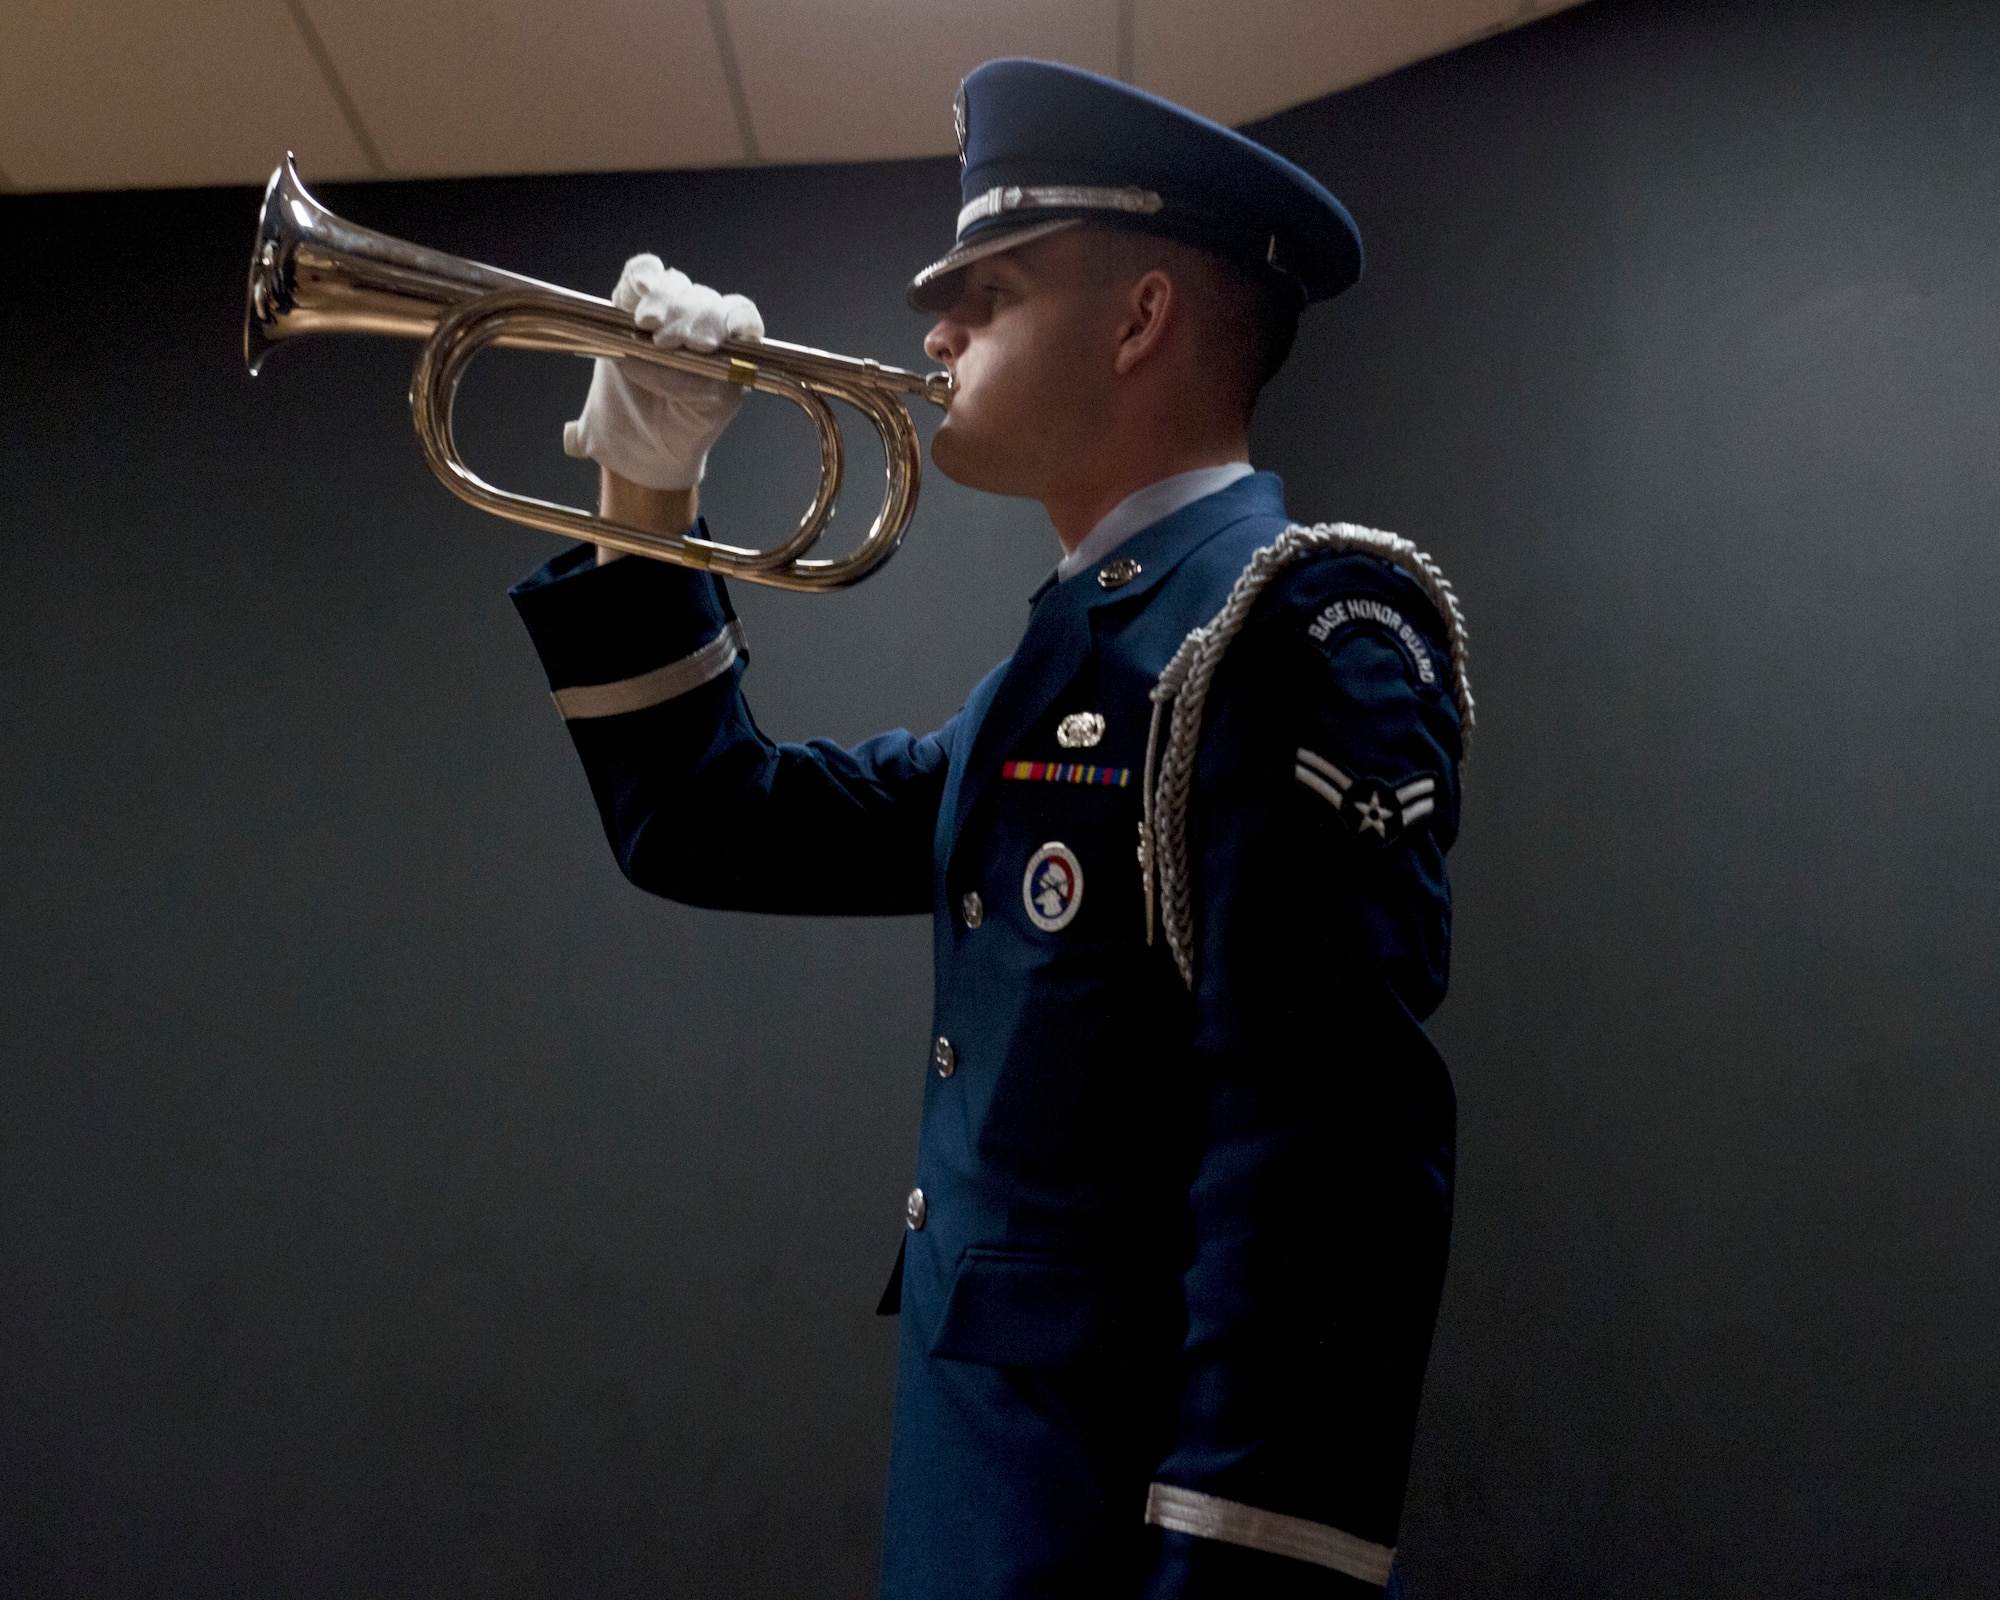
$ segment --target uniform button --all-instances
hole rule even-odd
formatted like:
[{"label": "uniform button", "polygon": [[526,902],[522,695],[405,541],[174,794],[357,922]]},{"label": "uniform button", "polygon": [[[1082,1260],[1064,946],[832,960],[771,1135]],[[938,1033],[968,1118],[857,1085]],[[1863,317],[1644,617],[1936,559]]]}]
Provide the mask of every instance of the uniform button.
[{"label": "uniform button", "polygon": [[923,1190],[919,1187],[911,1190],[906,1203],[906,1216],[909,1228],[913,1230],[921,1230],[925,1225],[927,1214],[927,1203]]},{"label": "uniform button", "polygon": [[940,1036],[935,1041],[933,1051],[933,1060],[940,1078],[950,1078],[955,1072],[957,1063],[955,1048],[947,1038]]},{"label": "uniform button", "polygon": [[969,929],[976,929],[982,924],[984,912],[983,900],[975,889],[966,893],[962,899],[962,915],[965,926]]}]

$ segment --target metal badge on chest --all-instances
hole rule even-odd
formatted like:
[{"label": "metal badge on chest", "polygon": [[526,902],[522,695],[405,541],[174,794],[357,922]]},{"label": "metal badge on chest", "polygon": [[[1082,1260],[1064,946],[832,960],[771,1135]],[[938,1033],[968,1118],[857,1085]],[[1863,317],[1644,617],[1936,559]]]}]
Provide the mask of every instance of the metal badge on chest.
[{"label": "metal badge on chest", "polygon": [[1089,711],[1078,711],[1065,716],[1058,725],[1056,733],[1057,744],[1065,749],[1094,747],[1103,739],[1106,729],[1106,720],[1102,714]]}]

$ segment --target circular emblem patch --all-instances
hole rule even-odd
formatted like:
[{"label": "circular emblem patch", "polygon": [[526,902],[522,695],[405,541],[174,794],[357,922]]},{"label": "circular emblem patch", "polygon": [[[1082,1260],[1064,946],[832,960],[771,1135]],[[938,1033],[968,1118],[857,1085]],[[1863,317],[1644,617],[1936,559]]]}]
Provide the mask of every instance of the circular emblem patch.
[{"label": "circular emblem patch", "polygon": [[1052,841],[1041,846],[1030,859],[1023,880],[1023,899],[1030,920],[1040,929],[1047,932],[1061,931],[1074,919],[1080,906],[1083,890],[1083,874],[1077,857],[1066,845]]}]

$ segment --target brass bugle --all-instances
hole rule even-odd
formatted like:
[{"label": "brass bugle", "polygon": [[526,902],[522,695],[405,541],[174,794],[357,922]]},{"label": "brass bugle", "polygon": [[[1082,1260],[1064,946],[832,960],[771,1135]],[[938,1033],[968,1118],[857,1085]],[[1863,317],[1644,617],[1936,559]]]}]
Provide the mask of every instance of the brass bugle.
[{"label": "brass bugle", "polygon": [[[859,582],[895,553],[915,507],[921,479],[921,448],[906,399],[913,396],[947,407],[952,389],[948,373],[924,375],[775,340],[724,340],[714,353],[661,349],[614,304],[346,223],[307,193],[289,153],[267,185],[250,267],[244,340],[246,366],[254,376],[273,345],[290,338],[334,331],[423,339],[410,390],[413,420],[426,460],[447,489],[480,509],[525,525],[645,556],[795,591],[833,591]],[[454,404],[469,361],[490,345],[647,361],[783,397],[802,408],[815,424],[821,456],[819,485],[797,528],[782,545],[760,550],[641,528],[560,504],[500,490],[479,477],[463,460],[454,436]],[[830,399],[854,406],[880,434],[886,456],[883,506],[857,548],[836,560],[807,557],[831,517],[842,482],[844,449]]]}]

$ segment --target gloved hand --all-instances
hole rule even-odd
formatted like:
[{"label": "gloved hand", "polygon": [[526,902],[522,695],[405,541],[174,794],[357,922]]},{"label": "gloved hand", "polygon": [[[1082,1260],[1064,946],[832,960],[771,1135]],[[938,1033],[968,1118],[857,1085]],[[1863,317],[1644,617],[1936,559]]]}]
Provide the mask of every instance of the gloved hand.
[{"label": "gloved hand", "polygon": [[[740,386],[636,360],[614,361],[599,358],[581,417],[564,426],[565,453],[594,460],[623,478],[653,489],[687,489],[701,482],[708,450],[737,413],[744,391]],[[661,348],[713,351],[723,338],[761,340],[764,325],[755,305],[743,295],[722,295],[643,253],[627,261],[612,297]]]}]

